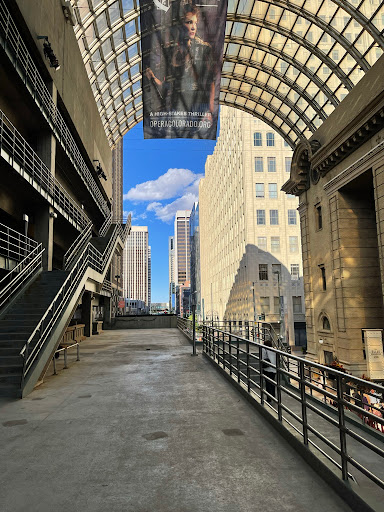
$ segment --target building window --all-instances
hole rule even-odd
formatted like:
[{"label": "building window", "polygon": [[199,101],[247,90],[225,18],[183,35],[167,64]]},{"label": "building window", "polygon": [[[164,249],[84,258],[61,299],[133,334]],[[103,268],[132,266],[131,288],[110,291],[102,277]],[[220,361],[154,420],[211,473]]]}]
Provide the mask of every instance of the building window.
[{"label": "building window", "polygon": [[321,274],[321,286],[323,291],[325,291],[327,288],[326,275],[326,271],[324,265],[319,265],[320,270]]},{"label": "building window", "polygon": [[278,210],[270,210],[270,225],[278,225],[279,223],[278,214]]},{"label": "building window", "polygon": [[323,316],[322,321],[322,329],[330,331],[331,329],[330,323],[328,318],[326,317],[328,316]]},{"label": "building window", "polygon": [[285,170],[286,172],[290,172],[291,168],[291,166],[292,158],[290,157],[285,157]]},{"label": "building window", "polygon": [[318,230],[322,229],[323,225],[322,216],[322,208],[319,204],[317,207],[316,205],[316,222],[317,228]]},{"label": "building window", "polygon": [[267,314],[269,314],[270,308],[270,298],[268,297],[260,297],[260,302],[261,312]]},{"label": "building window", "polygon": [[271,252],[274,253],[279,253],[280,251],[280,237],[271,237]]},{"label": "building window", "polygon": [[264,183],[256,183],[256,198],[264,198]]},{"label": "building window", "polygon": [[272,199],[276,199],[277,197],[277,183],[270,183],[268,184],[269,194],[269,198]]},{"label": "building window", "polygon": [[265,210],[257,210],[257,224],[260,225],[265,225]]},{"label": "building window", "polygon": [[274,146],[275,146],[275,138],[274,133],[270,133],[270,132],[266,134],[266,138],[267,146],[271,147]]},{"label": "building window", "polygon": [[268,265],[266,264],[259,264],[259,280],[262,281],[267,281],[268,279]]},{"label": "building window", "polygon": [[274,157],[267,157],[267,162],[268,172],[276,172],[276,158]]},{"label": "building window", "polygon": [[278,315],[280,312],[280,298],[275,296],[274,299],[274,314]]},{"label": "building window", "polygon": [[255,172],[263,172],[263,157],[255,157]]},{"label": "building window", "polygon": [[298,237],[296,236],[289,236],[289,251],[290,253],[294,253],[298,252]]},{"label": "building window", "polygon": [[291,264],[290,266],[291,272],[290,270],[291,275],[291,279],[294,280],[298,280],[299,278],[299,264]]},{"label": "building window", "polygon": [[257,241],[258,247],[258,252],[267,251],[267,237],[258,237]]},{"label": "building window", "polygon": [[289,209],[288,212],[288,225],[295,225],[297,224],[296,217],[296,210]]},{"label": "building window", "polygon": [[262,136],[261,132],[255,132],[253,136],[254,138],[254,146],[262,146]]},{"label": "building window", "polygon": [[300,296],[294,296],[292,297],[293,305],[293,313],[302,313],[302,297]]},{"label": "building window", "polygon": [[278,276],[281,276],[281,264],[272,264],[272,270],[273,278],[276,283],[278,283]]}]

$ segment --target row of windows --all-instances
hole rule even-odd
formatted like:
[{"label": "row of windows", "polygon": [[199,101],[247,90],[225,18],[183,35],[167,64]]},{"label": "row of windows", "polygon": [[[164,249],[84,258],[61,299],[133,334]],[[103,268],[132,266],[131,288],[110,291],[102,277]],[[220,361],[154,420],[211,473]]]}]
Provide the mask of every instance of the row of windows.
[{"label": "row of windows", "polygon": [[[255,172],[264,172],[264,157],[260,156],[256,156],[258,157],[255,157]],[[276,157],[267,157],[267,171],[270,172],[276,172],[277,169],[276,164]],[[290,172],[291,168],[291,164],[292,158],[290,157],[285,157],[285,170],[286,172]]]},{"label": "row of windows", "polygon": [[[261,132],[254,132],[253,137],[253,142],[255,147],[259,147],[263,146],[263,137]],[[271,132],[267,132],[269,133],[266,133],[266,146],[269,147],[274,147],[275,145],[275,134]],[[284,146],[289,148],[289,144],[285,141],[284,140]]]},{"label": "row of windows", "polygon": [[[276,253],[280,252],[280,236],[272,236],[270,239],[270,249],[271,253]],[[289,236],[289,253],[297,253],[299,249],[298,240],[298,236]],[[257,244],[259,252],[263,251],[267,252],[268,249],[267,244],[267,237],[257,237]]]},{"label": "row of windows", "polygon": [[[269,211],[269,221],[270,225],[279,225],[279,211],[274,209]],[[257,225],[266,225],[266,210],[256,210],[256,215]],[[288,209],[288,225],[296,225],[297,221],[296,210]]]},{"label": "row of windows", "polygon": [[[293,296],[292,299],[293,313],[302,313],[302,296]],[[271,313],[270,297],[260,297],[261,312],[267,314]],[[280,298],[275,296],[273,299],[273,310],[272,314],[280,314]]]},{"label": "row of windows", "polygon": [[[269,264],[259,264],[259,281],[269,281]],[[299,264],[291,264],[290,266],[291,280],[299,280],[299,275],[300,269]],[[277,280],[281,273],[281,264],[272,264],[271,266],[272,270],[273,279]]]}]

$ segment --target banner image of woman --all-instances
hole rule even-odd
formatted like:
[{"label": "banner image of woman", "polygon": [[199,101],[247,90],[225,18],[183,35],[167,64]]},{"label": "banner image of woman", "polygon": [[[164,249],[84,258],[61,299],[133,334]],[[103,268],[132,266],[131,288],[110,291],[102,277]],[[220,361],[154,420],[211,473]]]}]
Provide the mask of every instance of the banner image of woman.
[{"label": "banner image of woman", "polygon": [[175,1],[168,4],[160,4],[160,0],[142,0],[141,8],[143,72],[144,138],[193,138],[216,139],[220,81],[226,13],[226,4],[218,0],[212,0],[207,6],[180,1]]}]

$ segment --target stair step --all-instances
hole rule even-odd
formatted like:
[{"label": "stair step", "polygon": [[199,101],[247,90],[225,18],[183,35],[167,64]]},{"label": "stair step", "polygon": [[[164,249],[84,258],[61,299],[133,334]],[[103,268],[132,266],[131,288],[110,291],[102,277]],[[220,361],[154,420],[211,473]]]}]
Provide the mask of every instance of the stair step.
[{"label": "stair step", "polygon": [[22,372],[20,368],[18,373],[4,374],[0,374],[0,388],[3,387],[3,384],[20,384],[22,375]]},{"label": "stair step", "polygon": [[6,397],[21,398],[21,396],[20,383],[3,383],[0,387],[0,396],[2,397]]},{"label": "stair step", "polygon": [[14,365],[4,365],[0,363],[0,378],[3,376],[13,375],[18,374],[19,376],[22,370],[23,366],[22,364]]}]

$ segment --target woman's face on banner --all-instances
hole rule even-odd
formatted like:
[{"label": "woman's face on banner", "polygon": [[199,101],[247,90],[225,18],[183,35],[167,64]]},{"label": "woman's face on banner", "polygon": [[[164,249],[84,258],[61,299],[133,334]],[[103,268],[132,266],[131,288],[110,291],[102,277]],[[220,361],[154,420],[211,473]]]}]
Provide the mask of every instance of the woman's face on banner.
[{"label": "woman's face on banner", "polygon": [[188,13],[185,15],[184,22],[184,26],[187,30],[189,39],[194,39],[196,35],[197,27],[197,15],[192,13]]}]

